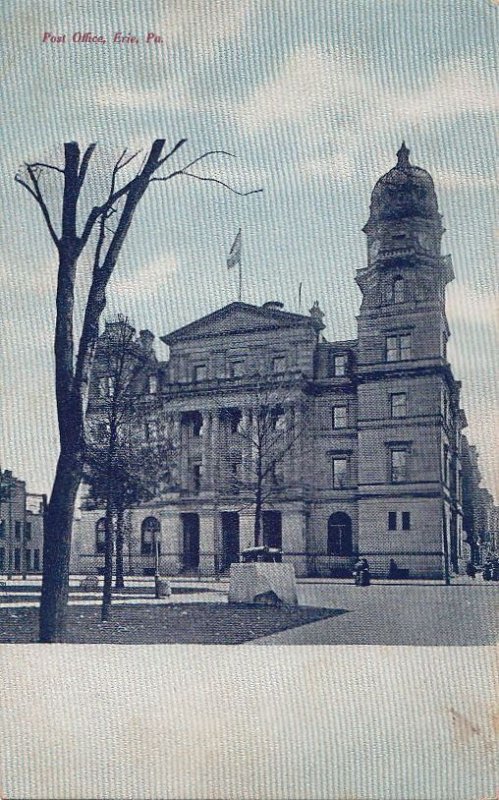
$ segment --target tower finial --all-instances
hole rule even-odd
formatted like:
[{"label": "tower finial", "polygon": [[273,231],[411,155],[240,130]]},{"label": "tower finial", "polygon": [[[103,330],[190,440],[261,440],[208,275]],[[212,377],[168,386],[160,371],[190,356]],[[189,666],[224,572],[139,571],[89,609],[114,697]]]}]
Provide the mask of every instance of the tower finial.
[{"label": "tower finial", "polygon": [[397,154],[398,161],[396,166],[404,167],[409,165],[409,156],[410,150],[406,146],[404,140]]}]

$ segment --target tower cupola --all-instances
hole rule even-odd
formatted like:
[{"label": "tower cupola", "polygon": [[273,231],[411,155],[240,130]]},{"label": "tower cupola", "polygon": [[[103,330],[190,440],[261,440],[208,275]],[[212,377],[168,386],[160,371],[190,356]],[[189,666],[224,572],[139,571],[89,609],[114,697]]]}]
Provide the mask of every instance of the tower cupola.
[{"label": "tower cupola", "polygon": [[440,220],[436,195],[433,181],[429,173],[425,170],[412,164],[409,159],[410,152],[404,141],[397,154],[397,164],[377,181],[371,196],[370,217],[368,224],[384,221],[415,219],[430,221]]}]

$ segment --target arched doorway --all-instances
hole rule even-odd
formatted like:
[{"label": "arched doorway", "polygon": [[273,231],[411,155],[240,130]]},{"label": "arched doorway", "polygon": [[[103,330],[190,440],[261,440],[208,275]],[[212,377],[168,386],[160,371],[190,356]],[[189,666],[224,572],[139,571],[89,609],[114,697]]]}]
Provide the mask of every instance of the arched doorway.
[{"label": "arched doorway", "polygon": [[350,516],[343,512],[336,512],[329,517],[328,524],[327,555],[332,556],[352,556],[352,524]]},{"label": "arched doorway", "polygon": [[196,513],[182,513],[183,537],[183,567],[184,571],[195,571],[199,568],[200,526],[199,515]]}]

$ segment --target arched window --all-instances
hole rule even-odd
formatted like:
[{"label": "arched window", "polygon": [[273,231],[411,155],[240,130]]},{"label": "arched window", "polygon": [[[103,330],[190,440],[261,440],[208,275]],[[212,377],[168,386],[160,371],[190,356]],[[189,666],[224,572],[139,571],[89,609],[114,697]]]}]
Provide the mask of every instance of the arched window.
[{"label": "arched window", "polygon": [[95,547],[96,553],[105,553],[105,537],[106,523],[105,518],[100,518],[97,522],[95,528]]},{"label": "arched window", "polygon": [[328,522],[328,530],[327,553],[330,556],[352,556],[352,523],[350,518],[345,512],[337,512],[330,516]]},{"label": "arched window", "polygon": [[153,517],[148,517],[143,520],[141,527],[141,555],[151,555],[154,553],[155,541],[158,540],[158,555],[159,553],[160,545],[159,540],[160,528],[160,524],[157,518]]},{"label": "arched window", "polygon": [[396,276],[393,281],[393,303],[399,303],[404,302],[405,297],[404,296],[404,279],[400,276]]}]

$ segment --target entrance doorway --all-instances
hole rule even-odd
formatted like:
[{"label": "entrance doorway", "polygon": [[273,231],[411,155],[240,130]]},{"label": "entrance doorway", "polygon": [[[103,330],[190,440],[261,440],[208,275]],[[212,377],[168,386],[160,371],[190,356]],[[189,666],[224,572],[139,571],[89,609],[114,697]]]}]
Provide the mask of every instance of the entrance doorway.
[{"label": "entrance doorway", "polygon": [[197,571],[199,564],[200,528],[199,515],[196,513],[182,513],[183,535],[183,567],[184,571]]},{"label": "entrance doorway", "polygon": [[333,514],[329,517],[328,524],[327,554],[330,556],[352,556],[352,524],[350,516],[343,512],[338,512]]},{"label": "entrance doorway", "polygon": [[263,543],[265,546],[282,549],[282,515],[280,511],[271,511],[269,510],[262,513],[262,521]]},{"label": "entrance doorway", "polygon": [[229,568],[231,563],[237,563],[239,560],[239,549],[240,545],[239,536],[239,514],[236,512],[221,512],[222,541],[222,550],[221,571],[225,571]]}]

